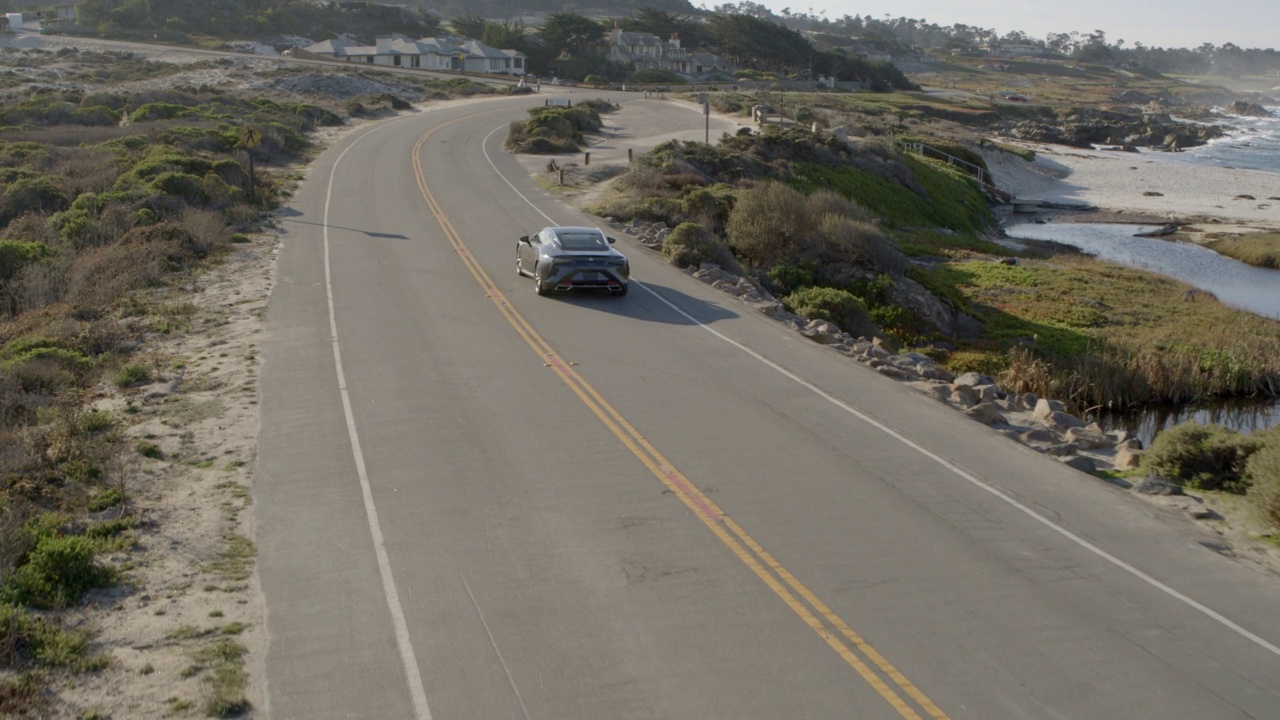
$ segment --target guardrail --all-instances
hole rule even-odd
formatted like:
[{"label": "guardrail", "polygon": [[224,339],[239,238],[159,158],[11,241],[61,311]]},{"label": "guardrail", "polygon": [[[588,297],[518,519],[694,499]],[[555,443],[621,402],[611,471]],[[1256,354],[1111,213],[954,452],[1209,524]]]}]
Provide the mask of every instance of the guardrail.
[{"label": "guardrail", "polygon": [[978,180],[984,188],[1002,197],[1007,197],[1008,193],[999,189],[994,183],[994,179],[989,172],[981,166],[957,157],[921,142],[911,141],[902,141],[897,144],[905,151],[913,152],[924,157],[932,157],[936,159],[945,160],[949,166],[962,168]]}]

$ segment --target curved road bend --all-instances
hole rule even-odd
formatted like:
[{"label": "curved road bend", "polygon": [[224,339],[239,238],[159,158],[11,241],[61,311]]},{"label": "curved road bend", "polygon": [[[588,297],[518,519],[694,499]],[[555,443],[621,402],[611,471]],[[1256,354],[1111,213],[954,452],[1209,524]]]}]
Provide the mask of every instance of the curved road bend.
[{"label": "curved road bend", "polygon": [[[538,298],[512,267],[515,239],[544,225],[594,222],[543,191],[500,146],[507,124],[541,99],[519,98],[428,111],[353,132],[321,156],[285,213],[277,284],[268,307],[257,497],[259,570],[268,605],[267,714],[273,718],[734,718],[1036,718],[1280,718],[1280,581],[1211,552],[1179,520],[1007,440],[896,383],[794,335],[620,237],[638,283],[626,298],[585,295]],[[646,107],[645,122],[619,132],[661,136],[702,120],[687,109],[636,99]]]}]

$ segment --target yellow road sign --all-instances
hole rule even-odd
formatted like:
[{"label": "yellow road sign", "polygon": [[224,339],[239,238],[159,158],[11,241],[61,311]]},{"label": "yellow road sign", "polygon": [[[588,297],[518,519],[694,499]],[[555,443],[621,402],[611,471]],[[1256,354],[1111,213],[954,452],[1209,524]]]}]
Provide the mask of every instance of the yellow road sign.
[{"label": "yellow road sign", "polygon": [[262,132],[254,128],[250,125],[245,125],[240,129],[239,137],[242,145],[247,148],[253,148],[261,141],[263,136]]}]

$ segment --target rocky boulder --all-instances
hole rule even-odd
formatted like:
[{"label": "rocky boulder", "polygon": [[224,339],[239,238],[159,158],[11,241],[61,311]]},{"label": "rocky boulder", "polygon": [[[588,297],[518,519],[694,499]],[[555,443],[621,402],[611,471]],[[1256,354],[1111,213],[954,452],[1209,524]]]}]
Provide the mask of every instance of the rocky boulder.
[{"label": "rocky boulder", "polygon": [[978,320],[954,308],[933,294],[922,285],[906,277],[901,277],[896,279],[889,292],[889,302],[908,308],[946,337],[972,340],[978,338],[982,325]]},{"label": "rocky boulder", "polygon": [[1111,439],[1094,426],[1086,427],[1068,427],[1063,434],[1066,440],[1086,449],[1096,449],[1111,446]]},{"label": "rocky boulder", "polygon": [[1223,109],[1226,114],[1250,117],[1274,117],[1275,115],[1260,104],[1237,100]]},{"label": "rocky boulder", "polygon": [[1007,420],[1000,410],[995,404],[988,402],[984,402],[967,409],[965,413],[968,417],[988,425],[1000,425],[1007,424]]},{"label": "rocky boulder", "polygon": [[1183,495],[1183,488],[1179,485],[1165,478],[1154,475],[1147,475],[1134,489],[1139,493],[1149,495],[1159,495],[1164,496],[1179,495]]}]

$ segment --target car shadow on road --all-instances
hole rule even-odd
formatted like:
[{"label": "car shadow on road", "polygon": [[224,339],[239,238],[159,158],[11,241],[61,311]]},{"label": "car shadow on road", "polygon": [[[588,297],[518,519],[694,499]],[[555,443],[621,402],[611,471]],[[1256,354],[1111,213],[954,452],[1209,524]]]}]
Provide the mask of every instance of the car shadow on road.
[{"label": "car shadow on road", "polygon": [[[326,227],[337,230],[344,230],[352,232],[360,233],[368,237],[386,239],[405,240],[410,239],[406,235],[391,233],[382,233],[334,225],[331,224]],[[276,213],[283,223],[321,227],[325,227],[325,224],[293,219],[290,215],[297,215],[302,214],[289,209],[285,209]]]},{"label": "car shadow on road", "polygon": [[717,321],[739,317],[738,313],[720,306],[691,296],[669,287],[649,282],[632,281],[628,296],[616,297],[604,291],[578,290],[553,295],[555,299],[588,309],[644,321],[677,325],[711,324]]}]

